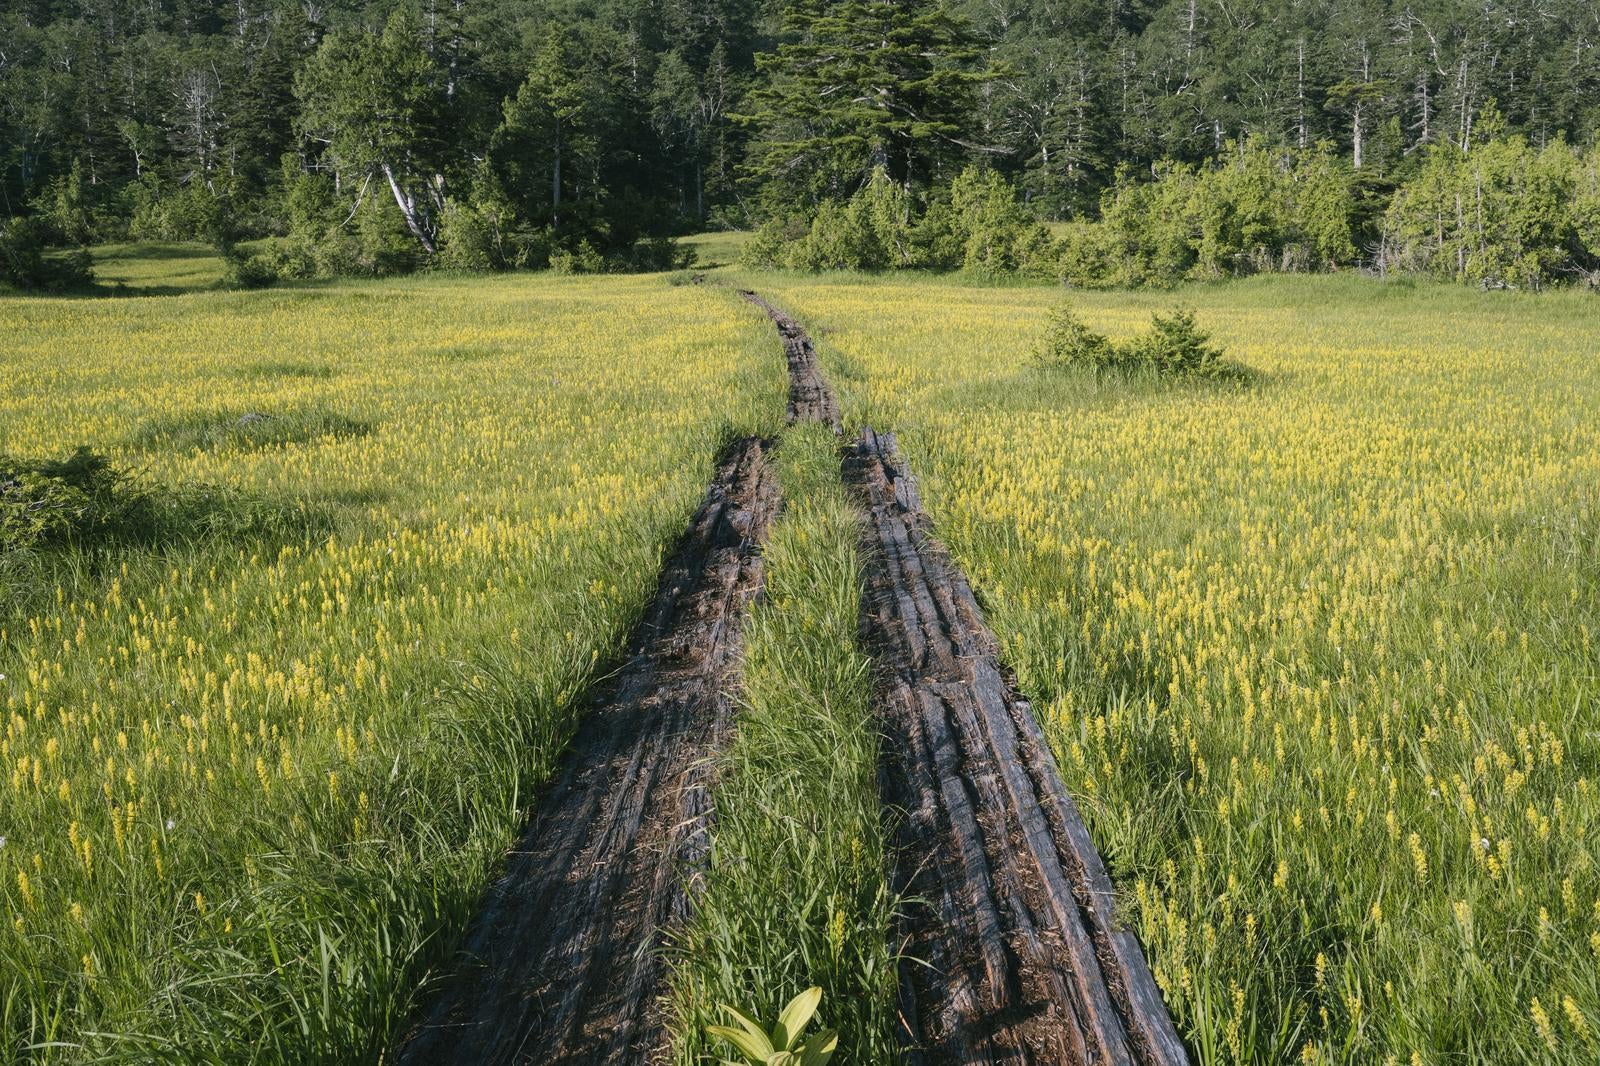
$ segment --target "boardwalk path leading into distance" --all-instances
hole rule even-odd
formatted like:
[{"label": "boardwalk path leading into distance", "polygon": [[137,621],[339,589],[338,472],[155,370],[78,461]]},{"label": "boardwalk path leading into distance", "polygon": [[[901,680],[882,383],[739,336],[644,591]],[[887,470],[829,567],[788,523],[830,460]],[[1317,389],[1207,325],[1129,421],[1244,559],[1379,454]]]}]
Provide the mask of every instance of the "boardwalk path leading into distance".
[{"label": "boardwalk path leading into distance", "polygon": [[[897,816],[895,888],[906,899],[900,1009],[909,1060],[927,1066],[972,1066],[991,1063],[1175,1065],[1189,1061],[1135,937],[1115,921],[1113,888],[1029,705],[1017,694],[999,660],[999,649],[964,574],[938,543],[892,436],[865,430],[845,451],[842,473],[865,511],[862,639],[875,661],[879,681],[875,709],[884,734],[881,779],[884,804]],[[743,293],[777,325],[791,369],[790,408],[840,429],[838,406],[820,370],[814,346],[799,322],[752,292]]]},{"label": "boardwalk path leading into distance", "polygon": [[[1028,705],[1012,688],[968,581],[937,542],[892,439],[867,430],[845,450],[842,473],[863,507],[863,639],[878,668],[876,710],[884,735],[881,778],[884,803],[896,821],[895,881],[905,900],[901,1009],[908,1060],[926,1066],[1003,1063],[1168,1065],[1188,1062],[1135,938],[1116,923],[1109,880]],[[742,617],[763,586],[761,546],[781,504],[768,441],[747,437],[728,448],[689,529],[664,567],[655,599],[630,640],[625,664],[593,697],[552,786],[471,925],[456,967],[400,1050],[400,1063],[490,1066],[515,1063],[623,1065],[656,1062],[666,1050],[664,935],[686,918],[709,849],[711,764],[731,730]],[[814,346],[799,323],[755,294],[745,293],[777,325],[790,370],[789,421],[841,426],[838,406],[822,375]]]}]

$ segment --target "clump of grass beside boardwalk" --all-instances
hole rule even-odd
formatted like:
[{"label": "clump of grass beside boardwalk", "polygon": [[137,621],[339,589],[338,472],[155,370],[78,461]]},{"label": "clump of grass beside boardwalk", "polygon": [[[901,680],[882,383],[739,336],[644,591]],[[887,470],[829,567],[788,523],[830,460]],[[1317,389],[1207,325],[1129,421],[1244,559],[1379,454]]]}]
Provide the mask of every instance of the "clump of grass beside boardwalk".
[{"label": "clump of grass beside boardwalk", "polygon": [[858,547],[860,518],[840,484],[836,437],[823,425],[789,428],[776,452],[786,504],[767,544],[767,595],[747,620],[738,732],[719,769],[710,873],[694,919],[678,947],[674,997],[677,1062],[711,1061],[717,1051],[704,1037],[705,1026],[728,1023],[717,1004],[728,1003],[764,1018],[775,1017],[790,995],[814,984],[822,987],[821,1024],[840,1032],[839,1062],[893,1062],[898,1054],[894,1037],[896,969],[890,940],[894,903],[887,886],[885,840],[877,786],[878,729],[870,714],[871,666],[857,642],[860,599]]}]

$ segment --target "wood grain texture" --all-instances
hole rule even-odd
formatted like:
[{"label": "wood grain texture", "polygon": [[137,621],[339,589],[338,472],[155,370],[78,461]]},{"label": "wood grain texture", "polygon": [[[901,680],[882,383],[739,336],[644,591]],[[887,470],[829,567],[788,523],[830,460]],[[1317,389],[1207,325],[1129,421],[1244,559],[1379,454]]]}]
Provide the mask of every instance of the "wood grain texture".
[{"label": "wood grain texture", "polygon": [[881,781],[886,803],[905,813],[898,825],[896,887],[907,898],[901,1008],[910,1061],[930,1066],[1002,1063],[1175,1065],[1188,1060],[1137,942],[1115,922],[1112,887],[1029,705],[1017,694],[999,665],[998,648],[965,577],[934,540],[912,480],[899,461],[892,436],[866,430],[845,455],[845,476],[867,510],[863,634],[880,670],[879,709],[885,736]]},{"label": "wood grain texture", "polygon": [[683,539],[663,569],[656,597],[631,639],[624,667],[598,692],[562,762],[557,778],[471,924],[455,970],[397,1057],[400,1063],[499,1066],[503,1064],[637,1064],[665,1056],[663,934],[686,918],[695,879],[707,858],[712,756],[723,746],[734,716],[727,688],[740,650],[740,621],[763,584],[762,544],[781,500],[766,441],[747,437],[729,449]]},{"label": "wood grain texture", "polygon": [[787,418],[789,423],[817,422],[829,425],[837,435],[843,429],[836,400],[821,371],[813,343],[808,334],[796,320],[752,291],[740,290],[740,296],[763,310],[774,323],[782,340],[788,365],[790,382],[788,397]]}]

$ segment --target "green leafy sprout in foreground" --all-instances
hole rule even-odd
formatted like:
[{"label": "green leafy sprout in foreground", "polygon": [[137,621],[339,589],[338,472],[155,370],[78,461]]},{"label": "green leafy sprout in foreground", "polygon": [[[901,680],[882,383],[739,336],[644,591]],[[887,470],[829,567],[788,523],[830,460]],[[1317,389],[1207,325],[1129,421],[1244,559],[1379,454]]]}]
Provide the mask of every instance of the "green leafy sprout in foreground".
[{"label": "green leafy sprout in foreground", "polygon": [[814,985],[789,1001],[770,1030],[766,1029],[759,1020],[735,1007],[723,1004],[721,1008],[738,1026],[707,1026],[708,1033],[733,1045],[740,1053],[744,1062],[765,1066],[826,1066],[838,1045],[838,1035],[832,1030],[823,1030],[808,1039],[802,1039],[803,1032],[814,1016],[822,998],[822,989]]}]

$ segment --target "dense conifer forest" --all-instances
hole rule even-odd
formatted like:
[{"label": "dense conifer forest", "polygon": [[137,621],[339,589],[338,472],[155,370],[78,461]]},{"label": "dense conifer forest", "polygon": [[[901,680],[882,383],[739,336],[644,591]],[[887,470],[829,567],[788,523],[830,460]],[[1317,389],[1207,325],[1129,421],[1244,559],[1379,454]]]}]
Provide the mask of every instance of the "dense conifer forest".
[{"label": "dense conifer forest", "polygon": [[[1530,285],[1592,277],[1600,244],[1594,132],[1600,121],[1600,9],[1586,0],[1243,0],[567,0],[12,0],[0,19],[0,262],[13,284],[70,282],[88,263],[42,250],[126,239],[207,240],[231,255],[238,280],[402,271],[425,265],[586,270],[668,267],[682,259],[669,237],[698,229],[767,226],[767,260],[793,266],[980,266],[1091,281],[1135,282],[1266,269],[1420,269],[1491,284]],[[975,235],[978,186],[985,211],[1010,228]],[[1093,228],[1041,232],[1032,223],[1064,220]]]}]

